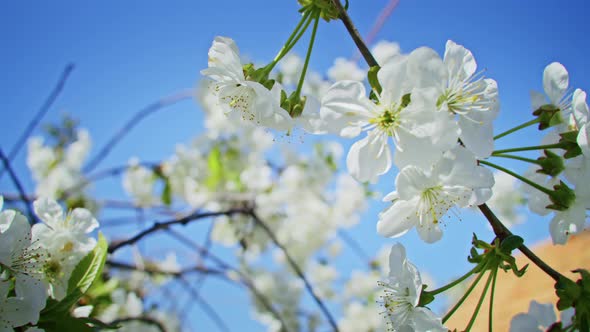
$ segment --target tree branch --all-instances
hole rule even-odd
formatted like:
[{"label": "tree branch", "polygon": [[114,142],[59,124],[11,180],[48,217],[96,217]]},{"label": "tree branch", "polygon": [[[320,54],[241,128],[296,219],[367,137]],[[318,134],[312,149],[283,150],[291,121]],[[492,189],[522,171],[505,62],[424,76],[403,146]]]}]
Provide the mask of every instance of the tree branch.
[{"label": "tree branch", "polygon": [[339,0],[331,0],[339,12],[339,16],[357,47],[363,57],[367,63],[371,67],[380,67],[378,63],[363,40],[360,34],[357,29],[352,22],[346,11]]},{"label": "tree branch", "polygon": [[[56,85],[41,107],[33,117],[12,148],[9,152],[7,160],[12,161],[43,117],[48,111],[61,92],[70,74],[75,67],[73,63],[68,63],[64,69]],[[0,179],[2,178],[5,168],[0,171]]]},{"label": "tree branch", "polygon": [[102,147],[97,154],[84,168],[84,172],[89,172],[95,168],[110,152],[122,138],[132,130],[138,123],[149,115],[164,108],[175,104],[181,101],[190,99],[193,95],[193,89],[187,89],[161,99],[151,104],[140,110]]},{"label": "tree branch", "polygon": [[5,155],[2,149],[0,147],[0,158],[4,165],[4,169],[7,169],[12,181],[17,189],[19,193],[20,200],[24,202],[30,219],[29,223],[37,223],[39,218],[34,214],[31,206],[31,202],[28,198],[20,181],[16,174],[12,168],[9,160]]},{"label": "tree branch", "polygon": [[304,273],[295,261],[290,255],[287,250],[285,246],[280,243],[274,234],[266,224],[258,217],[254,211],[251,211],[250,214],[254,220],[256,224],[262,228],[267,234],[272,241],[277,247],[281,249],[290,265],[301,280],[303,281],[306,288],[324,315],[327,319],[334,331],[339,331],[338,326],[335,320],[323,302],[315,292],[313,287],[307,278]]},{"label": "tree branch", "polygon": [[[489,208],[486,204],[483,204],[478,206],[478,207],[482,213],[486,218],[490,224],[496,236],[501,240],[512,234],[508,228],[504,225],[501,222]],[[528,247],[524,245],[524,244],[517,248],[528,258],[543,271],[556,281],[557,281],[561,278],[566,278],[561,274],[552,268],[541,259],[532,252]]]},{"label": "tree branch", "polygon": [[184,225],[196,220],[219,216],[225,215],[226,216],[230,216],[234,214],[250,214],[249,210],[243,209],[233,209],[229,210],[216,212],[196,212],[184,217],[161,222],[156,222],[149,228],[128,239],[110,244],[107,252],[111,254],[122,247],[134,244],[144,237],[159,230],[167,229],[171,226],[179,224]]},{"label": "tree branch", "polygon": [[151,325],[155,326],[156,327],[161,331],[159,332],[167,332],[167,331],[162,323],[157,320],[150,317],[145,316],[141,316],[139,317],[130,317],[120,318],[115,320],[110,323],[112,325],[116,325],[120,323],[128,322],[137,321]]}]

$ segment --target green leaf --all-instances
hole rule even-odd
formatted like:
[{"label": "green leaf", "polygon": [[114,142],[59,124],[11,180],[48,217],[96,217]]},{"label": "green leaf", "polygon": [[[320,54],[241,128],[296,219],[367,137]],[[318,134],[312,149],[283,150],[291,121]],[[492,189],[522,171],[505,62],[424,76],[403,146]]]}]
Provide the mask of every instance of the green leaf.
[{"label": "green leaf", "polygon": [[378,66],[374,66],[369,69],[368,74],[368,79],[369,83],[373,90],[380,94],[382,90],[382,88],[378,80],[377,74],[380,69],[380,67]]},{"label": "green leaf", "polygon": [[100,274],[105,264],[107,254],[108,244],[102,233],[99,233],[98,242],[94,250],[81,260],[73,271],[68,283],[68,294],[73,292],[77,289],[82,293],[85,293],[94,281]]},{"label": "green leaf", "polygon": [[43,329],[47,332],[94,332],[94,329],[89,326],[85,323],[85,319],[76,318],[71,316],[67,313],[65,313],[58,316],[54,316],[52,320],[39,320],[38,327]]},{"label": "green leaf", "polygon": [[172,202],[172,191],[170,182],[168,178],[167,177],[164,181],[164,187],[162,191],[161,198],[162,202],[167,206],[170,206]]},{"label": "green leaf", "polygon": [[208,165],[209,175],[205,182],[208,189],[214,190],[223,179],[223,170],[222,157],[220,149],[216,145],[210,152],[207,161]]}]

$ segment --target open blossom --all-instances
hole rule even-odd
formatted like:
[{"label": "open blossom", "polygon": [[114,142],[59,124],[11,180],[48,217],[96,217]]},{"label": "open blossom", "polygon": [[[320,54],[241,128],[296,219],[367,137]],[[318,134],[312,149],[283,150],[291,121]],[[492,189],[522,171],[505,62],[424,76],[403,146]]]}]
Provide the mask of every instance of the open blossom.
[{"label": "open blossom", "polygon": [[[40,311],[45,307],[47,295],[46,286],[42,279],[42,267],[45,257],[44,252],[31,246],[31,236],[29,223],[23,215],[13,210],[0,211],[0,331],[12,331],[12,327],[16,327],[31,323],[37,323]],[[15,296],[8,296],[11,288],[14,288]],[[0,210],[2,207],[3,200],[0,196]],[[11,277],[15,279],[12,286]]]},{"label": "open blossom", "polygon": [[208,54],[209,58],[208,67],[200,72],[215,81],[212,92],[217,95],[219,104],[224,108],[228,116],[236,117],[278,130],[289,130],[292,125],[291,116],[279,106],[281,90],[280,85],[276,82],[270,91],[258,82],[247,80],[244,73],[237,46],[231,38],[217,36],[214,40]]},{"label": "open blossom", "polygon": [[360,82],[348,81],[338,82],[331,87],[323,98],[320,113],[328,132],[336,133],[344,137],[356,137],[363,131],[367,132],[366,137],[353,144],[347,157],[347,164],[349,171],[357,180],[375,182],[378,176],[387,172],[393,163],[389,144],[390,138],[395,142],[396,151],[395,162],[399,168],[410,164],[428,168],[447,150],[455,146],[458,136],[458,128],[451,115],[446,112],[437,112],[436,108],[437,94],[433,89],[415,89],[413,82],[419,79],[419,75],[426,76],[432,75],[428,69],[421,72],[413,70],[416,63],[435,62],[438,56],[433,50],[426,48],[419,48],[406,57],[397,57],[378,71],[378,79],[382,88],[382,93],[377,95],[378,102],[374,103],[366,95],[364,86]]},{"label": "open blossom", "polygon": [[129,161],[129,168],[125,173],[123,179],[123,187],[128,194],[133,197],[135,204],[142,207],[148,207],[158,203],[159,202],[158,198],[154,194],[156,178],[155,174],[149,169],[139,164],[138,158],[134,158]]},{"label": "open blossom", "polygon": [[377,232],[383,236],[396,237],[403,235],[412,227],[416,227],[419,235],[425,242],[432,243],[438,241],[442,236],[441,223],[448,210],[456,206],[461,207],[480,205],[489,199],[494,181],[492,173],[487,169],[478,165],[473,154],[463,147],[458,147],[445,153],[443,157],[435,164],[431,170],[426,170],[413,166],[408,166],[402,169],[396,179],[396,190],[385,197],[384,201],[392,201],[392,205],[380,214],[377,226]]},{"label": "open blossom", "polygon": [[430,75],[422,75],[418,83],[420,86],[433,87],[437,90],[437,106],[440,110],[449,112],[458,117],[457,122],[460,129],[460,138],[464,145],[479,158],[486,158],[492,153],[494,145],[492,122],[497,115],[499,108],[497,85],[494,80],[485,78],[476,72],[477,64],[471,52],[461,45],[449,40],[447,42],[443,61],[431,61],[427,63],[417,63],[418,68],[427,67]]},{"label": "open blossom", "polygon": [[385,308],[385,313],[390,320],[391,326],[393,331],[434,331],[446,332],[447,330],[442,324],[440,318],[436,317],[432,311],[427,308],[418,306],[423,283],[419,272],[415,265],[407,260],[405,248],[399,243],[392,247],[389,258],[389,267],[390,269],[388,281],[379,283],[385,290],[385,295],[383,295],[383,304]]},{"label": "open blossom", "polygon": [[50,295],[56,299],[61,300],[66,294],[69,278],[73,270],[82,258],[96,246],[96,240],[87,235],[98,227],[98,222],[87,209],[77,208],[73,210],[65,216],[60,205],[52,199],[40,198],[33,203],[35,213],[44,222],[33,225],[32,232],[35,245],[46,250],[49,256],[43,268],[46,278],[50,284]]}]

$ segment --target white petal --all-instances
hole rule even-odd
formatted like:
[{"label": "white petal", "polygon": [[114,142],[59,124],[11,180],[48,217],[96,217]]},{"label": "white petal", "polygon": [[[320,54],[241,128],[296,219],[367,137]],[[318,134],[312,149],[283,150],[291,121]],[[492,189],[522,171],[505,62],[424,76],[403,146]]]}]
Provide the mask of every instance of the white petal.
[{"label": "white petal", "polygon": [[398,237],[404,234],[417,223],[416,212],[417,198],[414,199],[409,201],[403,200],[398,200],[394,202],[392,206],[387,209],[379,215],[379,219],[377,225],[377,231],[381,236],[390,237]]},{"label": "white petal", "polygon": [[462,141],[469,150],[475,154],[477,158],[484,159],[490,156],[494,149],[494,142],[493,123],[486,118],[486,112],[471,112],[468,118],[464,116],[460,116],[458,122],[461,132],[460,137]]},{"label": "white petal", "polygon": [[[350,135],[353,133],[360,134],[360,126],[372,117],[370,110],[374,108],[373,103],[367,98],[365,88],[362,83],[354,81],[340,81],[331,86],[321,100],[320,116],[324,126],[328,132],[335,133],[347,137],[355,137]],[[354,127],[354,131],[350,130]]]},{"label": "white petal", "polygon": [[546,97],[541,93],[536,91],[530,91],[530,96],[531,100],[532,110],[535,111],[547,103]]},{"label": "white petal", "polygon": [[[201,72],[203,75],[207,75],[218,81],[227,80],[245,81],[241,62],[239,56],[239,51],[234,41],[231,38],[216,36],[208,53],[208,64],[210,68],[206,69]],[[209,70],[214,68],[217,70]]]},{"label": "white petal", "polygon": [[57,224],[63,220],[63,211],[61,207],[55,200],[45,197],[35,200],[33,204],[35,213],[39,218],[51,227],[55,227]]},{"label": "white petal", "polygon": [[408,77],[412,79],[416,88],[435,88],[439,91],[442,91],[447,83],[448,71],[439,55],[433,49],[426,47],[420,47],[411,52],[408,59]]},{"label": "white petal", "polygon": [[347,166],[350,174],[359,181],[375,183],[378,177],[388,171],[391,166],[391,152],[387,140],[387,136],[375,137],[370,133],[366,137],[354,143],[351,147],[347,157]]},{"label": "white petal", "polygon": [[449,39],[446,44],[444,58],[444,62],[449,72],[449,76],[453,77],[457,77],[462,81],[471,77],[475,72],[477,68],[477,65],[472,53],[462,45],[459,45]]},{"label": "white petal", "polygon": [[440,228],[438,223],[428,222],[424,222],[417,225],[417,230],[419,235],[421,239],[427,243],[433,243],[441,239],[443,234]]},{"label": "white petal", "polygon": [[98,221],[94,217],[91,212],[86,209],[82,208],[75,208],[71,213],[69,221],[71,223],[71,227],[78,233],[90,233],[99,226]]},{"label": "white petal", "polygon": [[432,311],[427,308],[423,307],[418,307],[413,310],[412,314],[413,326],[416,331],[441,332],[446,332],[449,330],[443,326],[440,318],[435,315]]},{"label": "white petal", "polygon": [[569,82],[569,78],[568,73],[564,66],[557,62],[553,62],[546,67],[543,74],[543,84],[545,92],[548,96],[552,104],[559,105],[559,102],[564,95],[567,89]]}]

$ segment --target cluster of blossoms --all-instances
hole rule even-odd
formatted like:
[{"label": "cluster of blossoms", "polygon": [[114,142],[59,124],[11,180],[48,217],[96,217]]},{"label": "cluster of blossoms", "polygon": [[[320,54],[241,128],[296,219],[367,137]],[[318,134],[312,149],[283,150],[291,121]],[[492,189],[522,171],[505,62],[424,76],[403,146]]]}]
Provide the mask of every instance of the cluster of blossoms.
[{"label": "cluster of blossoms", "polygon": [[46,144],[42,137],[33,137],[28,142],[28,147],[27,164],[32,174],[34,179],[37,183],[35,193],[37,196],[48,197],[63,197],[66,193],[68,199],[73,200],[79,199],[85,196],[82,191],[83,187],[84,177],[82,173],[82,166],[88,155],[91,145],[91,139],[87,130],[83,129],[75,130],[75,125],[71,124],[72,120],[66,118],[63,128],[51,127],[49,129],[52,138],[56,144]]},{"label": "cluster of blossoms", "polygon": [[[399,237],[415,227],[421,239],[430,244],[442,238],[441,225],[449,210],[480,206],[490,200],[491,205],[500,208],[500,216],[508,226],[522,221],[523,217],[515,211],[515,206],[527,202],[531,211],[543,215],[555,213],[550,225],[550,232],[554,242],[564,244],[570,235],[582,231],[587,220],[590,198],[586,183],[588,179],[588,109],[585,92],[578,89],[571,95],[567,94],[568,76],[562,65],[554,62],[546,68],[543,81],[549,101],[539,94],[533,94],[533,121],[495,137],[493,123],[499,111],[498,87],[495,81],[481,75],[471,51],[448,40],[443,58],[430,48],[421,47],[403,55],[391,44],[381,44],[380,65],[370,69],[367,75],[371,91],[367,92],[364,72],[352,61],[337,59],[327,76],[336,83],[329,85],[310,75],[310,84],[318,88],[299,95],[306,88],[305,65],[295,92],[288,97],[287,90],[295,84],[302,62],[295,56],[284,57],[279,74],[274,78],[268,76],[276,61],[258,71],[241,62],[238,49],[233,40],[218,36],[209,51],[209,68],[201,72],[210,79],[208,101],[229,118],[292,134],[297,126],[312,134],[334,134],[346,138],[363,137],[351,146],[346,158],[349,174],[360,183],[375,183],[395,165],[399,171],[395,181],[395,190],[383,198],[392,204],[379,215],[377,230],[379,234],[388,237]],[[407,271],[415,270],[405,259],[405,252],[399,264],[408,268],[391,277],[407,298],[393,300],[387,311],[395,325],[401,328],[444,330],[440,322],[427,308],[411,311],[404,309],[417,307],[420,291],[407,285],[419,283],[419,277]],[[495,140],[536,122],[541,130],[551,127],[553,132],[544,139],[542,146],[494,150]],[[530,162],[536,165],[526,178],[487,160],[493,157],[506,157]],[[545,149],[545,156],[536,160],[506,154],[512,152]],[[514,178],[524,181],[523,193],[516,192]],[[389,290],[388,297],[398,297],[398,291]],[[485,165],[503,172],[495,175]],[[304,202],[307,209],[314,206],[313,202]],[[286,54],[279,53],[278,60]]]},{"label": "cluster of blossoms", "polygon": [[[550,231],[554,244],[565,244],[570,235],[581,232],[584,228],[587,220],[590,207],[590,192],[588,186],[590,179],[590,128],[588,124],[589,110],[586,100],[586,93],[579,88],[570,94],[568,71],[559,63],[554,62],[546,67],[543,74],[543,85],[547,99],[543,94],[536,92],[531,93],[533,110],[538,112],[543,116],[550,115],[550,132],[542,139],[541,146],[546,148],[542,157],[538,158],[538,162],[527,172],[528,179],[546,189],[555,189],[555,191],[542,191],[528,183],[523,187],[527,200],[529,209],[533,212],[542,216],[553,213],[550,225]],[[564,193],[565,198],[558,201],[556,197],[560,193]],[[569,189],[566,183],[574,188]],[[571,146],[564,146],[569,142]],[[552,166],[547,166],[550,161]]]},{"label": "cluster of blossoms", "polygon": [[96,240],[88,235],[98,226],[98,222],[87,209],[77,208],[65,216],[61,207],[52,199],[42,198],[33,202],[35,213],[43,222],[30,226],[26,217],[14,210],[3,210],[0,214],[0,329],[10,331],[16,327],[36,325],[49,297],[57,301],[64,299],[68,292],[68,283],[73,270],[77,265],[96,245]]},{"label": "cluster of blossoms", "polygon": [[[476,63],[470,51],[452,41],[448,41],[444,59],[431,49],[424,47],[415,50],[407,55],[397,54],[387,57],[377,76],[379,91],[374,89],[371,96],[367,95],[365,85],[357,80],[338,81],[326,90],[319,103],[319,107],[314,109],[313,96],[308,96],[304,110],[299,117],[292,118],[285,115],[286,111],[280,107],[280,97],[253,93],[248,94],[250,102],[239,107],[220,92],[224,84],[238,86],[249,91],[253,89],[239,84],[256,84],[248,81],[227,80],[242,70],[235,44],[227,38],[216,38],[209,52],[209,69],[202,72],[214,80],[216,102],[230,114],[251,113],[250,107],[259,111],[254,123],[280,130],[292,127],[295,122],[311,133],[333,133],[345,137],[355,137],[366,131],[366,136],[352,145],[346,159],[349,172],[356,179],[363,182],[376,182],[379,176],[389,171],[393,162],[400,170],[395,183],[397,189],[384,199],[393,202],[392,206],[381,214],[377,231],[384,236],[400,236],[415,225],[423,241],[434,242],[441,238],[440,222],[448,210],[455,206],[464,207],[482,204],[490,198],[494,181],[490,171],[478,165],[477,158],[487,158],[493,150],[492,122],[498,111],[497,87],[495,81],[481,77],[476,71]],[[220,55],[225,47],[234,50],[235,56],[228,58]],[[265,99],[265,109],[253,105]],[[395,156],[392,152],[391,142],[395,144]],[[232,100],[244,95],[239,92]],[[272,89],[281,88],[276,82]],[[286,125],[276,126],[278,122]]]}]

